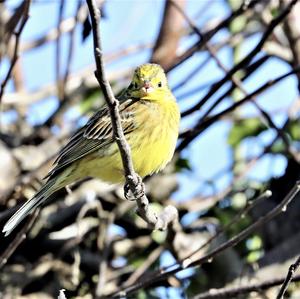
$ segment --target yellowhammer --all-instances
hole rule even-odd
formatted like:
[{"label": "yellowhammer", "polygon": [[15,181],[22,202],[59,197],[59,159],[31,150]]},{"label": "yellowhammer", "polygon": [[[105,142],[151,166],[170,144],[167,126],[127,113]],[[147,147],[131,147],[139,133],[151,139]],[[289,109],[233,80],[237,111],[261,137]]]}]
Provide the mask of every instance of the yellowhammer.
[{"label": "yellowhammer", "polygon": [[[161,67],[156,64],[143,64],[135,70],[131,83],[120,98],[120,104],[119,108],[123,130],[130,147],[135,171],[142,177],[149,175],[163,169],[172,158],[177,140],[180,115],[176,100],[168,87],[166,75]],[[38,193],[24,204],[8,221],[2,230],[7,235],[30,213],[44,202],[50,195],[74,181],[87,177],[96,177],[108,182],[115,183],[124,182],[123,167],[117,144],[114,142],[111,121],[108,107],[104,107],[93,116],[82,129],[76,132],[62,149],[56,159],[54,167],[47,176],[48,180]]]}]

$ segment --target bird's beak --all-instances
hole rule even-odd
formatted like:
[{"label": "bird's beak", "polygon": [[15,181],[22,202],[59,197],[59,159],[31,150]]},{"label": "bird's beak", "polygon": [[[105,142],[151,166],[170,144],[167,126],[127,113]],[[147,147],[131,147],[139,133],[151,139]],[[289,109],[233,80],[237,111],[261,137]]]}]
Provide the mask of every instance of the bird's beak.
[{"label": "bird's beak", "polygon": [[144,93],[147,94],[151,93],[154,89],[152,86],[152,85],[149,80],[145,80],[143,84],[143,87],[141,88]]},{"label": "bird's beak", "polygon": [[143,87],[146,89],[149,89],[151,86],[151,84],[149,80],[145,80],[144,83]]}]

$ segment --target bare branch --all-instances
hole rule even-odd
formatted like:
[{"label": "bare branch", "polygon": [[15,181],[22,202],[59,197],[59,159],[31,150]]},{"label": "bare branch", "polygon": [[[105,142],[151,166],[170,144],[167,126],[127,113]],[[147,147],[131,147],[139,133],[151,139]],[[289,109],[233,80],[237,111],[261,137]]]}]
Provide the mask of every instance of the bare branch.
[{"label": "bare branch", "polygon": [[[177,9],[173,6],[171,1],[165,1],[164,16],[163,14],[162,23],[160,27],[160,31],[157,38],[150,61],[162,65],[164,69],[166,69],[171,66],[174,60],[178,56],[176,54],[179,42],[181,36],[183,20],[182,16],[178,13]],[[182,8],[186,6],[186,0],[180,0],[175,3]]]},{"label": "bare branch", "polygon": [[119,149],[124,169],[125,180],[136,199],[138,215],[146,221],[151,228],[160,229],[166,229],[169,224],[177,220],[178,213],[175,207],[169,206],[165,208],[164,213],[158,216],[154,212],[149,209],[149,201],[144,192],[144,186],[140,177],[135,173],[131,157],[131,150],[125,138],[121,123],[118,107],[118,102],[115,98],[110,85],[106,77],[102,55],[103,55],[100,40],[100,33],[98,29],[100,20],[100,12],[96,7],[95,0],[87,0],[92,22],[94,46],[94,52],[97,69],[95,72],[96,77],[102,90],[103,94],[109,108],[115,140]]},{"label": "bare branch", "polygon": [[173,64],[168,70],[169,71],[173,69],[185,61],[189,58],[196,52],[200,50],[204,47],[205,42],[209,40],[213,36],[222,29],[228,27],[231,22],[236,18],[241,15],[246,11],[253,8],[260,1],[256,0],[245,2],[244,0],[242,4],[236,11],[233,11],[228,17],[224,19],[216,25],[213,29],[208,31],[204,33],[204,38],[198,41],[188,49],[180,56],[175,60]]},{"label": "bare branch", "polygon": [[26,238],[26,233],[29,231],[38,215],[39,211],[39,209],[37,209],[34,213],[30,215],[25,224],[10,243],[9,245],[0,257],[0,270],[6,263],[10,256],[14,253],[17,248]]},{"label": "bare branch", "polygon": [[21,20],[20,26],[18,30],[15,34],[15,45],[13,57],[11,62],[10,67],[6,76],[4,80],[1,85],[0,92],[0,104],[4,93],[5,88],[10,78],[12,72],[17,61],[18,57],[18,50],[19,46],[20,36],[29,17],[29,9],[31,1],[32,0],[25,0],[26,5],[24,5],[24,9],[22,17],[22,22]]},{"label": "bare branch", "polygon": [[68,102],[69,98],[66,91],[66,87],[69,77],[70,69],[74,51],[75,33],[76,26],[79,21],[79,16],[81,5],[81,0],[78,0],[77,5],[75,16],[75,23],[74,27],[70,30],[69,35],[69,43],[67,61],[66,68],[64,74],[63,79],[60,78],[61,69],[60,65],[61,53],[60,36],[61,38],[60,26],[63,14],[64,4],[63,6],[64,1],[62,1],[60,6],[59,13],[59,19],[57,28],[58,36],[56,46],[56,74],[57,94],[60,101],[58,108],[50,115],[43,125],[51,126],[53,122],[57,117],[64,109]]},{"label": "bare branch", "polygon": [[[295,66],[300,64],[300,41],[299,37],[300,33],[299,19],[300,15],[300,3],[297,3],[294,8],[285,20],[283,28],[289,43],[290,49],[292,53],[292,57],[291,62],[292,66]],[[297,75],[298,83],[298,90],[300,93],[300,74]],[[288,1],[286,0],[281,2],[282,5],[286,3]]]},{"label": "bare branch", "polygon": [[[257,89],[249,94],[238,102],[236,102],[229,107],[218,113],[204,120],[200,119],[194,128],[181,134],[180,137],[185,139],[177,146],[177,151],[181,151],[184,148],[197,137],[199,133],[203,131],[215,122],[221,118],[225,115],[235,110],[236,108],[250,100],[257,95],[264,91],[268,88],[274,85],[283,80],[291,75],[295,74],[300,72],[300,65],[287,73],[276,78],[268,81]],[[281,130],[284,130],[284,126],[283,126]]]},{"label": "bare branch", "polygon": [[188,267],[188,265],[200,258],[199,254],[203,254],[200,251],[208,245],[214,240],[221,234],[239,221],[246,214],[263,200],[270,197],[273,193],[269,190],[267,190],[256,199],[250,203],[247,204],[244,209],[243,209],[237,213],[229,223],[222,228],[224,229],[219,230],[212,236],[202,245],[196,250],[190,254],[190,255],[180,262],[183,266],[184,268]]},{"label": "bare branch", "polygon": [[300,256],[299,256],[296,261],[296,262],[292,264],[289,268],[289,270],[287,275],[284,281],[276,298],[279,299],[283,299],[284,297],[284,295],[288,287],[288,286],[293,279],[294,273],[296,272],[300,265]]},{"label": "bare branch", "polygon": [[[192,297],[192,299],[226,299],[226,298],[230,299],[243,294],[248,294],[252,292],[259,292],[279,285],[283,282],[284,278],[278,278],[280,279],[275,279],[264,281],[260,283],[250,284],[242,286],[234,287],[230,287],[218,289],[212,289],[207,292]],[[300,280],[300,275],[294,277],[293,282],[296,282]]]},{"label": "bare branch", "polygon": [[[296,155],[291,147],[288,137],[285,132],[276,126],[272,119],[266,111],[262,109],[257,102],[257,98],[253,97],[249,99],[253,105],[258,109],[265,120],[267,126],[272,127],[276,131],[283,141],[286,147],[288,153],[297,161],[298,161],[297,155]],[[180,6],[173,0],[169,2],[172,3],[185,19],[188,23],[191,28],[195,31],[199,38],[203,39],[203,35],[201,32]],[[227,68],[218,57],[216,52],[214,48],[210,45],[208,41],[205,43],[205,47],[216,62],[220,69],[222,69],[226,74],[231,72]],[[237,76],[231,75],[230,78],[234,86],[238,88],[245,96],[249,96],[247,92],[243,86],[241,80]],[[212,109],[208,109],[202,117],[204,120],[208,116]],[[217,105],[213,105],[214,108]],[[298,72],[296,75],[298,76]]]},{"label": "bare branch", "polygon": [[292,0],[280,14],[275,18],[271,22],[258,43],[253,50],[238,63],[231,68],[222,79],[217,82],[216,84],[212,85],[211,89],[208,92],[197,104],[183,112],[182,116],[188,115],[196,111],[208,101],[212,95],[222,87],[236,72],[244,66],[249,64],[252,60],[259,52],[263,46],[266,41],[272,33],[275,28],[281,23],[290,12],[292,8],[297,2],[297,0]]}]

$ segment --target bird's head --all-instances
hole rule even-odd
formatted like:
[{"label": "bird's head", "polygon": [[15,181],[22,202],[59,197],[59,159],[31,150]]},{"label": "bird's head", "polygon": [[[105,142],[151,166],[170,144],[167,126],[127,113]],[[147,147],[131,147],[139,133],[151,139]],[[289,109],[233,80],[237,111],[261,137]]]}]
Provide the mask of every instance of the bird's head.
[{"label": "bird's head", "polygon": [[164,93],[169,92],[166,76],[162,67],[157,64],[152,64],[148,63],[140,66],[135,69],[133,77],[130,85],[127,90],[127,94],[132,97],[150,100],[158,100]]}]

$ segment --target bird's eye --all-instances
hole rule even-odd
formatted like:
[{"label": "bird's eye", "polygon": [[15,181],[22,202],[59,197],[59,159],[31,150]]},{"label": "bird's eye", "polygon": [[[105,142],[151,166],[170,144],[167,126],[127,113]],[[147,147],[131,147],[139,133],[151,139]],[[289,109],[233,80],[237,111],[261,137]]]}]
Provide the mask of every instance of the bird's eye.
[{"label": "bird's eye", "polygon": [[162,87],[162,82],[159,82],[158,85],[158,87]]},{"label": "bird's eye", "polygon": [[134,83],[134,88],[137,89],[138,87],[138,85],[135,81]]}]

